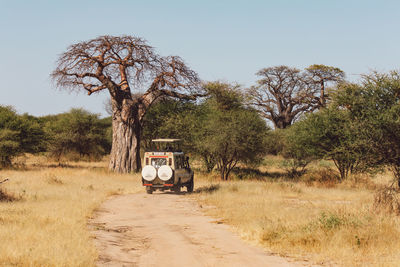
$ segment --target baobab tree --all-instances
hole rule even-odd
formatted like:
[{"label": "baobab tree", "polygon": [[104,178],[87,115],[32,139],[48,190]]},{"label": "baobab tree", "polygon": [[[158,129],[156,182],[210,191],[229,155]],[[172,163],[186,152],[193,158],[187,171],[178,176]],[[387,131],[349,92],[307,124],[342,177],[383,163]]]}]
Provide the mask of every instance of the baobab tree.
[{"label": "baobab tree", "polygon": [[292,124],[300,115],[307,112],[311,112],[326,105],[325,83],[330,82],[339,82],[345,74],[339,69],[322,65],[312,65],[303,72],[297,69],[286,66],[277,66],[262,69],[256,74],[262,78],[258,81],[258,85],[252,87],[247,90],[251,105],[265,118],[273,122],[275,128],[285,128]]},{"label": "baobab tree", "polygon": [[305,69],[306,73],[305,75],[309,80],[309,84],[312,85],[319,86],[320,90],[319,99],[319,105],[322,107],[326,106],[326,99],[328,96],[326,93],[326,87],[327,83],[338,83],[343,81],[345,77],[345,73],[340,69],[335,67],[318,64],[314,64]]},{"label": "baobab tree", "polygon": [[192,70],[177,56],[162,57],[155,53],[154,49],[143,39],[132,36],[101,36],[94,39],[69,46],[66,51],[59,56],[56,68],[51,75],[57,87],[74,90],[84,90],[90,95],[106,89],[110,94],[112,107],[112,123],[113,133],[109,169],[118,172],[124,173],[141,170],[140,149],[140,139],[143,126],[143,118],[146,112],[159,97],[166,96],[176,98],[195,99],[199,92],[199,79],[196,73]]}]

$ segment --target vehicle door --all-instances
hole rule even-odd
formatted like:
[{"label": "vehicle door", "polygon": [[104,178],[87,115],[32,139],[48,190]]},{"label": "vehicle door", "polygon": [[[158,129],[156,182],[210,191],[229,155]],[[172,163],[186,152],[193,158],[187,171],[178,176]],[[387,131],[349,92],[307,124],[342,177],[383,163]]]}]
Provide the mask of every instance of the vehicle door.
[{"label": "vehicle door", "polygon": [[189,182],[191,178],[191,170],[189,164],[189,158],[187,157],[182,156],[182,161],[183,173],[183,177],[182,182],[185,183]]},{"label": "vehicle door", "polygon": [[187,180],[186,170],[184,166],[184,160],[183,155],[176,155],[175,158],[175,185],[179,180],[181,183],[185,183]]}]

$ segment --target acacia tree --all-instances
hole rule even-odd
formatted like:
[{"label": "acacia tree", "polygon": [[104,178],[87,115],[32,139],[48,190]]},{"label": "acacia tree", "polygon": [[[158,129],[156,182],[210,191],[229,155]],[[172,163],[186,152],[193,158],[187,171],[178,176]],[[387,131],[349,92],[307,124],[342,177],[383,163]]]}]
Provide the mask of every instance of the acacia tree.
[{"label": "acacia tree", "polygon": [[168,100],[157,103],[146,115],[147,122],[144,128],[145,139],[150,139],[156,137],[163,137],[182,138],[185,150],[201,159],[207,172],[211,172],[216,165],[222,180],[228,180],[232,170],[238,163],[253,164],[259,163],[265,151],[265,136],[268,130],[265,122],[256,111],[243,105],[243,100],[239,86],[227,83],[215,82],[209,82],[203,85],[209,96],[200,103],[177,102]]},{"label": "acacia tree", "polygon": [[332,160],[339,171],[341,180],[345,180],[349,173],[357,170],[362,165],[365,152],[358,136],[360,126],[350,119],[350,113],[346,110],[338,109],[334,108],[327,108],[315,113],[309,114],[286,130],[286,140],[284,155],[286,154],[294,160],[302,160],[306,163],[314,159],[325,159]]},{"label": "acacia tree", "polygon": [[247,90],[250,100],[250,104],[259,111],[263,117],[273,122],[275,128],[283,129],[292,124],[301,114],[315,110],[326,104],[325,84],[328,82],[338,82],[342,72],[339,69],[322,65],[311,65],[304,73],[297,69],[286,66],[277,66],[262,69],[256,74],[262,78],[258,82],[258,86],[254,86]]},{"label": "acacia tree", "polygon": [[33,153],[43,151],[44,146],[43,145],[44,133],[37,120],[33,117],[26,114],[22,115],[18,115],[12,107],[0,105],[0,167],[5,166],[10,166],[14,157],[26,152],[29,153]]},{"label": "acacia tree", "polygon": [[207,111],[206,115],[201,122],[201,130],[204,134],[196,137],[195,143],[203,148],[200,151],[203,157],[207,152],[207,156],[214,161],[211,168],[216,164],[222,180],[228,180],[231,172],[239,162],[246,164],[252,164],[259,163],[259,161],[265,153],[265,136],[268,131],[268,128],[263,120],[255,110],[244,107],[239,86],[227,83],[215,82],[211,82],[205,85],[205,86],[210,95],[203,105]]},{"label": "acacia tree", "polygon": [[400,187],[400,106],[400,72],[396,71],[391,71],[387,73],[381,73],[375,72],[363,76],[361,85],[357,84],[344,84],[340,87],[334,99],[334,103],[338,109],[347,110],[351,115],[351,120],[353,123],[357,122],[360,126],[357,132],[357,139],[362,141],[364,150],[363,152],[365,164],[373,168],[377,168],[381,166],[387,166],[391,169],[399,187]]},{"label": "acacia tree", "polygon": [[109,148],[109,142],[107,134],[107,130],[109,127],[109,123],[104,119],[99,119],[99,115],[91,113],[83,109],[71,109],[69,112],[53,116],[48,117],[44,124],[44,129],[47,135],[47,151],[60,162],[61,156],[65,156],[69,153],[74,153],[79,154],[79,158],[87,157],[90,159],[98,159],[109,151],[106,151],[107,147]]},{"label": "acacia tree", "polygon": [[164,96],[179,98],[194,99],[198,90],[198,75],[192,70],[177,56],[162,57],[155,53],[154,49],[142,39],[134,36],[101,36],[94,39],[72,45],[59,57],[56,68],[52,74],[53,79],[58,87],[87,91],[88,95],[107,89],[111,97],[112,109],[112,125],[113,131],[112,146],[110,158],[109,169],[118,172],[128,172],[141,169],[140,150],[140,138],[143,125],[143,118],[146,112],[157,98]]}]

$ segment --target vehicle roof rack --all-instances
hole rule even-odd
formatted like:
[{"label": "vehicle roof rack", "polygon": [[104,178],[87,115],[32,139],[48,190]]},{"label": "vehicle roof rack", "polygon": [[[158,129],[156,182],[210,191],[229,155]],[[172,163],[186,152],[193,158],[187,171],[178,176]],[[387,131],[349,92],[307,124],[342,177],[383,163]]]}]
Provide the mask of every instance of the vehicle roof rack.
[{"label": "vehicle roof rack", "polygon": [[181,139],[153,139],[152,142],[170,142],[174,143],[175,142],[179,142],[183,140]]},{"label": "vehicle roof rack", "polygon": [[164,138],[159,138],[157,139],[153,139],[149,147],[145,148],[145,151],[148,152],[154,151],[157,152],[182,152],[181,146],[182,144],[182,139]]}]

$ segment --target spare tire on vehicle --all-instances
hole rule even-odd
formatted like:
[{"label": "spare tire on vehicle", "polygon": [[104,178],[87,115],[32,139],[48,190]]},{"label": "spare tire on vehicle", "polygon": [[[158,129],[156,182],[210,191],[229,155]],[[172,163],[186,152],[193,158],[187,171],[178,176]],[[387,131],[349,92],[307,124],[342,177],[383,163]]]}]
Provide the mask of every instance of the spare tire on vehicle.
[{"label": "spare tire on vehicle", "polygon": [[173,173],[172,168],[167,165],[162,165],[158,170],[158,176],[161,180],[166,181],[170,179],[172,177]]},{"label": "spare tire on vehicle", "polygon": [[157,174],[157,170],[152,166],[150,165],[146,165],[142,170],[142,176],[144,180],[148,181],[152,181],[156,178]]}]

